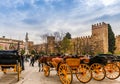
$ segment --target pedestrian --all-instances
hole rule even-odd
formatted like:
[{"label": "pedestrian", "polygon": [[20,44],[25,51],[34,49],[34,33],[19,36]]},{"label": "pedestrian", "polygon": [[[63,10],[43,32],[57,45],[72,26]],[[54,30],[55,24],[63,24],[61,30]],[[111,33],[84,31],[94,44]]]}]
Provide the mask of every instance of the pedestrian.
[{"label": "pedestrian", "polygon": [[25,71],[24,62],[24,55],[22,54],[20,54],[20,65],[23,71],[24,69]]},{"label": "pedestrian", "polygon": [[30,61],[30,66],[31,64],[34,68],[34,63],[35,59],[34,55],[32,55]]},{"label": "pedestrian", "polygon": [[21,61],[22,69],[23,70],[25,70],[24,63],[24,57],[25,56],[21,55],[21,59],[22,63]]}]

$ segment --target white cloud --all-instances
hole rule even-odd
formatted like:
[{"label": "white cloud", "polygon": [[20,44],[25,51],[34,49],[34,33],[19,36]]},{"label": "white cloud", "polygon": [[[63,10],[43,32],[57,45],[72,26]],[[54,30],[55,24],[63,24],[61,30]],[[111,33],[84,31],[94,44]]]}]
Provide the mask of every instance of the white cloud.
[{"label": "white cloud", "polygon": [[100,0],[102,3],[103,4],[106,6],[108,6],[116,4],[119,2],[120,2],[120,0]]},{"label": "white cloud", "polygon": [[[30,40],[32,40],[36,42],[34,43],[39,43],[40,42],[40,38],[38,35],[46,33],[52,33],[58,31],[69,32],[71,33],[73,37],[78,36],[86,36],[91,34],[91,25],[96,23],[100,21],[104,21],[104,19],[103,15],[104,16],[106,15],[114,18],[115,15],[120,14],[119,8],[120,10],[120,5],[118,4],[120,1],[120,0],[74,0],[73,4],[68,5],[73,7],[70,8],[69,11],[66,9],[60,9],[65,11],[60,12],[62,11],[56,10],[56,9],[52,3],[55,2],[66,1],[64,0],[44,0],[46,4],[44,6],[40,5],[36,5],[35,2],[37,0],[6,0],[2,0],[6,2],[0,2],[0,7],[4,6],[5,7],[12,8],[11,12],[8,13],[10,14],[2,14],[0,11],[0,30],[1,28],[0,36],[5,35],[9,37],[10,36],[13,38],[19,38],[24,40],[25,36],[25,33],[28,32]],[[111,23],[113,27],[113,30],[119,34],[119,29],[120,25],[118,25],[120,21],[117,19],[118,21],[116,22],[112,20],[114,19],[106,18],[109,20],[105,20],[106,21]],[[32,8],[31,10],[27,10],[23,11],[18,10],[17,7],[18,5],[22,6],[26,4],[24,3],[28,3]],[[24,20],[32,20],[39,21],[35,23],[37,24],[27,24],[27,21],[25,24]],[[12,3],[9,1],[13,1],[13,3]],[[99,18],[101,20],[96,20]],[[14,34],[13,32],[14,29]],[[118,31],[115,31],[116,30]]]}]

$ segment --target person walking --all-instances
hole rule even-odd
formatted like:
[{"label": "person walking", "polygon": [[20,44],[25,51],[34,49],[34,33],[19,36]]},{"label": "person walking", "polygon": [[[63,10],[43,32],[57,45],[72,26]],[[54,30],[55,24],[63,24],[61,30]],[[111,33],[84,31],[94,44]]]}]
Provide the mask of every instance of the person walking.
[{"label": "person walking", "polygon": [[25,70],[24,63],[24,57],[25,56],[21,55],[21,62],[22,70]]},{"label": "person walking", "polygon": [[35,59],[34,55],[32,55],[30,61],[30,66],[31,64],[34,68],[34,63]]},{"label": "person walking", "polygon": [[20,58],[20,65],[22,70],[25,70],[24,63],[24,55],[21,53],[19,54]]}]

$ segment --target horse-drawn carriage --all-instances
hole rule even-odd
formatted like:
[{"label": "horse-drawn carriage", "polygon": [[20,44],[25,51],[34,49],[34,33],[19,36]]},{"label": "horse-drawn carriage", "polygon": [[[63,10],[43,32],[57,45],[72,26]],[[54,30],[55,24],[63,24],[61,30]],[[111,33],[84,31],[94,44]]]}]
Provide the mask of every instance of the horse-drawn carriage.
[{"label": "horse-drawn carriage", "polygon": [[[95,71],[92,72],[96,75],[97,75],[97,77],[93,75],[92,75],[94,79],[98,80],[102,80],[106,77],[109,79],[113,79],[111,80],[118,78],[120,74],[120,69],[117,63],[119,63],[116,57],[116,56],[109,54],[100,54],[96,56],[91,58],[90,61],[89,65],[91,65],[91,70],[94,69]],[[97,66],[99,71],[96,71],[95,66],[96,68]],[[97,78],[100,77],[102,78]],[[101,66],[101,70],[100,68]]]},{"label": "horse-drawn carriage", "polygon": [[90,81],[91,79],[92,78],[99,81],[104,79],[106,77],[110,79],[114,79],[118,78],[120,74],[120,70],[116,63],[116,59],[111,58],[114,56],[109,57],[111,56],[106,56],[107,54],[105,55],[104,53],[104,56],[102,55],[93,56],[89,57],[84,56],[72,57],[66,57],[68,58],[64,57],[61,58],[57,57],[46,57],[46,59],[43,57],[45,61],[44,63],[45,63],[43,68],[44,70],[44,74],[45,76],[49,76],[50,72],[50,68],[55,68],[60,79],[63,84],[71,84],[73,79],[73,74],[76,74],[77,79],[81,82],[84,83],[86,83]]},{"label": "horse-drawn carriage", "polygon": [[83,83],[86,83],[90,81],[92,77],[92,74],[90,68],[87,64],[80,64],[80,60],[81,61],[79,58],[75,58],[69,57],[65,59],[64,58],[54,57],[46,57],[47,62],[43,62],[45,63],[43,67],[44,71],[44,75],[47,76],[49,76],[50,72],[50,68],[55,68],[57,72],[57,76],[58,75],[60,79],[63,84],[71,84],[73,79],[73,74],[75,74],[78,80]]},{"label": "horse-drawn carriage", "polygon": [[17,72],[17,76],[18,80],[19,81],[21,69],[21,58],[18,53],[18,50],[0,50],[0,71],[4,72],[5,75],[7,72]]}]

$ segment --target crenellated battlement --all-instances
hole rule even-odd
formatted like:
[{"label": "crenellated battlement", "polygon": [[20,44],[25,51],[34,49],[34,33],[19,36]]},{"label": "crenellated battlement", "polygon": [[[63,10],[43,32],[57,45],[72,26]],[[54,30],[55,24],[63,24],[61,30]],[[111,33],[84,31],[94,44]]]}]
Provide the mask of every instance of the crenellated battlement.
[{"label": "crenellated battlement", "polygon": [[76,39],[83,40],[87,40],[91,38],[91,36],[83,36],[75,38]]},{"label": "crenellated battlement", "polygon": [[107,24],[104,22],[100,23],[94,24],[92,26],[92,30],[100,28],[103,28],[108,25],[109,24]]}]

